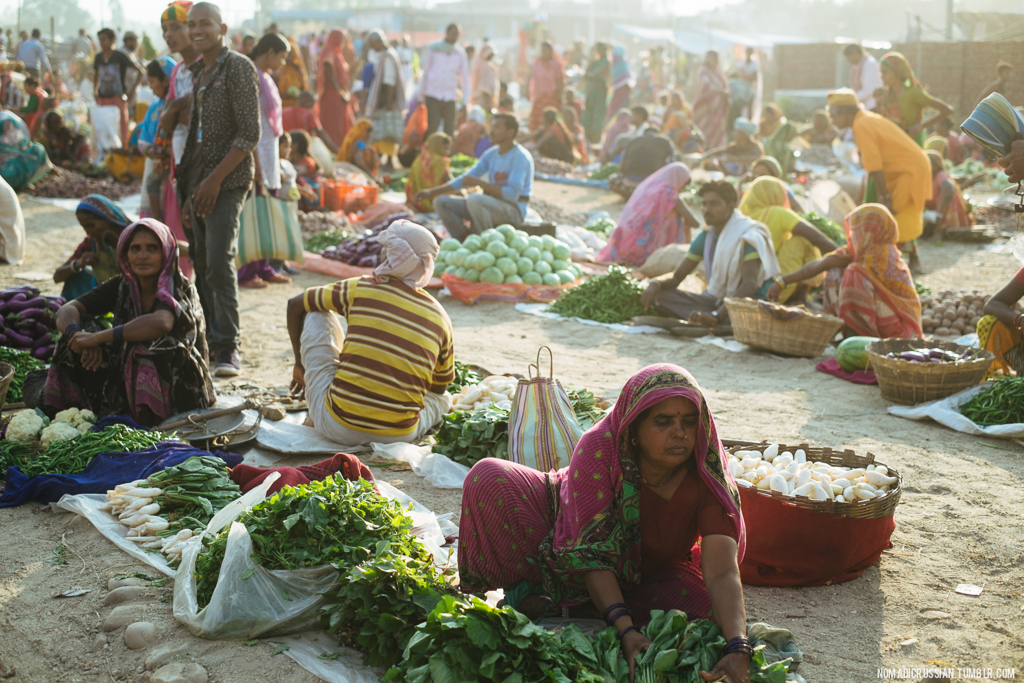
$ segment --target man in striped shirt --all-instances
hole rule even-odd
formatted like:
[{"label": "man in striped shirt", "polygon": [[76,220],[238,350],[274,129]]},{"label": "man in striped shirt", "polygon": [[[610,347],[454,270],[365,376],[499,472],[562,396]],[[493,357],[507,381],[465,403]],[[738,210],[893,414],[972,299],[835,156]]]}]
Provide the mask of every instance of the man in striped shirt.
[{"label": "man in striped shirt", "polygon": [[345,279],[322,287],[311,288],[289,301],[287,319],[295,359],[292,390],[306,395],[315,430],[330,441],[352,446],[370,443],[415,442],[440,421],[451,408],[451,398],[444,390],[454,378],[453,330],[449,317],[439,303],[422,289],[432,275],[438,244],[429,230],[408,221],[398,221],[381,234],[382,262],[371,277]]}]

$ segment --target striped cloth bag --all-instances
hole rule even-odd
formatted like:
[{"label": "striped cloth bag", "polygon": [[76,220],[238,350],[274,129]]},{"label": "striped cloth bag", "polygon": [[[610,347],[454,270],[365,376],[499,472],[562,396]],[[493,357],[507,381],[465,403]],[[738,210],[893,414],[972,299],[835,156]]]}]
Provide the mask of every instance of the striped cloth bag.
[{"label": "striped cloth bag", "polygon": [[1024,138],[1024,117],[1009,102],[1004,96],[998,93],[993,93],[984,99],[961,125],[961,130],[978,143],[990,158],[997,158],[1008,154],[1013,141]]},{"label": "striped cloth bag", "polygon": [[298,202],[284,200],[269,196],[252,193],[245,201],[240,217],[236,266],[240,267],[248,263],[263,259],[274,259],[287,260],[300,264],[304,263],[303,241],[298,216]]},{"label": "striped cloth bag", "polygon": [[[567,466],[574,450],[583,433],[566,392],[553,376],[553,355],[549,347],[543,346],[538,351],[536,364],[529,365],[530,378],[519,380],[509,417],[509,460],[544,472],[555,470]],[[541,354],[546,349],[550,355],[549,376],[544,378],[540,373]]]}]

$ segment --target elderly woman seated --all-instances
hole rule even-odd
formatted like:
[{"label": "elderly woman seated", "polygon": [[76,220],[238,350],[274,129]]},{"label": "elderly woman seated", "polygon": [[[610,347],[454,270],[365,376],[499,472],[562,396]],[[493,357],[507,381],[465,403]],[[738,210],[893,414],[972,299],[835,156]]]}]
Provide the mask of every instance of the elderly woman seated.
[{"label": "elderly woman seated", "polygon": [[[145,218],[123,229],[117,247],[119,274],[60,308],[55,319],[61,335],[51,363],[42,400],[45,410],[56,412],[70,407],[89,408],[98,415],[130,414],[138,423],[152,426],[177,413],[211,406],[216,399],[208,364],[204,317],[195,286],[178,269],[177,245],[169,228],[155,219]],[[97,320],[112,313],[112,327],[104,330]]]},{"label": "elderly woman seated", "polygon": [[737,118],[734,123],[733,140],[731,144],[713,150],[704,155],[704,165],[707,170],[716,170],[734,176],[742,176],[751,166],[754,162],[765,155],[764,149],[761,143],[753,138],[758,129],[756,124],[744,118]]},{"label": "elderly woman seated", "polygon": [[651,621],[651,610],[681,609],[693,618],[714,618],[728,642],[723,655],[703,680],[748,681],[749,645],[745,633],[745,612],[738,566],[745,550],[745,530],[737,487],[725,463],[724,451],[711,413],[695,379],[680,366],[663,364],[645,367],[627,381],[612,412],[582,436],[568,466],[556,472],[543,473],[515,463],[489,458],[479,461],[466,476],[462,504],[459,563],[462,591],[477,592],[503,588],[507,604],[535,619],[551,608],[568,608],[571,616],[602,619],[617,630],[629,666],[651,643],[638,629]]}]

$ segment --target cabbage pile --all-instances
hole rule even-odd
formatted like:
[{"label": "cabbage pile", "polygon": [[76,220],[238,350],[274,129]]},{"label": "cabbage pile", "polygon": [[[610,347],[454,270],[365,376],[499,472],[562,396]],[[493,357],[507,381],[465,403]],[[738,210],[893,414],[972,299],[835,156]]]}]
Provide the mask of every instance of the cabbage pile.
[{"label": "cabbage pile", "polygon": [[550,236],[532,236],[509,225],[502,225],[475,235],[470,235],[463,242],[450,238],[443,241],[436,261],[434,275],[439,278],[444,272],[463,280],[495,284],[517,283],[556,286],[575,282],[582,274],[582,270],[570,260],[570,246]]}]

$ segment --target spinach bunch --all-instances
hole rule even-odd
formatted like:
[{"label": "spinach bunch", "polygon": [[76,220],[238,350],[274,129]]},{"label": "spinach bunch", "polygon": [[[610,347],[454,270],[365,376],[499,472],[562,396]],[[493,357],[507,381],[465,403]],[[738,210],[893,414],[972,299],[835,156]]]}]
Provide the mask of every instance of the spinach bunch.
[{"label": "spinach bunch", "polygon": [[[398,502],[382,497],[366,480],[350,481],[338,475],[297,487],[286,487],[239,517],[238,521],[246,526],[253,545],[252,560],[269,570],[283,570],[332,564],[343,572],[369,558],[381,541],[386,541],[394,553],[429,562],[431,555],[412,534],[413,522]],[[229,526],[212,538],[203,540],[209,547],[197,558],[196,573],[199,606],[205,606],[212,595],[224,556]]]},{"label": "spinach bunch", "polygon": [[148,479],[149,484],[163,491],[152,500],[160,505],[159,516],[168,521],[172,526],[157,535],[165,537],[173,535],[184,528],[197,529],[205,528],[214,514],[241,495],[241,489],[230,479],[230,470],[223,460],[214,456],[193,456],[178,464],[151,475]]},{"label": "spinach bunch", "polygon": [[445,594],[454,594],[455,590],[436,572],[430,560],[410,558],[392,553],[388,542],[380,541],[374,557],[352,568],[335,589],[325,595],[326,603],[321,609],[321,626],[329,632],[337,634],[341,643],[362,650],[367,665],[389,668],[398,662],[417,625],[423,622]]},{"label": "spinach bunch", "polygon": [[552,681],[559,683],[603,683],[604,679],[589,667],[596,661],[593,650],[575,625],[557,634],[533,624],[528,618],[511,608],[494,609],[479,599],[444,596],[422,624],[417,626],[399,662],[387,672],[383,680],[410,683],[470,681],[501,681],[509,683]]},{"label": "spinach bunch", "polygon": [[478,384],[482,381],[483,377],[478,373],[456,358],[454,361],[454,371],[455,377],[448,387],[448,392],[454,395],[460,392],[464,386],[474,386]]},{"label": "spinach bunch", "polygon": [[[702,683],[701,671],[710,672],[721,658],[726,642],[719,627],[709,620],[688,621],[686,614],[678,610],[662,611],[653,609],[651,621],[641,632],[652,641],[651,647],[637,658],[635,683]],[[607,680],[616,683],[627,683],[629,679],[629,667],[621,652],[621,645],[614,627],[600,632],[593,642],[597,665]],[[750,671],[750,683],[784,683],[790,659],[767,665],[761,647],[756,650],[751,660]]]},{"label": "spinach bunch", "polygon": [[434,450],[458,462],[470,467],[482,458],[491,457],[505,459],[509,459],[509,440],[508,429],[509,411],[490,406],[481,410],[461,412],[457,411],[445,416],[435,438],[438,445]]}]

